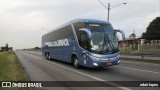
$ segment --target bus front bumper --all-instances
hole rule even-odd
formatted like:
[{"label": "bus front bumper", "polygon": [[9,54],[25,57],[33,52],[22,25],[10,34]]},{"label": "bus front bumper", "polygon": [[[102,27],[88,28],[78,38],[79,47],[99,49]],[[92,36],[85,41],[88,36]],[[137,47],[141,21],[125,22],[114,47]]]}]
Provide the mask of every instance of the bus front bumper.
[{"label": "bus front bumper", "polygon": [[118,60],[106,61],[94,61],[92,66],[93,68],[96,67],[105,67],[109,66],[118,65],[120,63],[120,59],[116,59]]}]

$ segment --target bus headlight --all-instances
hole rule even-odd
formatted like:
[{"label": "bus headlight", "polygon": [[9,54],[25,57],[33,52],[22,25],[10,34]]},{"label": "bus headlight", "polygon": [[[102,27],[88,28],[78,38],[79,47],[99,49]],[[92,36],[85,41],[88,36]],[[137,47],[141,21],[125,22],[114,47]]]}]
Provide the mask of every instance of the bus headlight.
[{"label": "bus headlight", "polygon": [[90,56],[90,58],[96,60],[100,60],[101,58],[100,57]]},{"label": "bus headlight", "polygon": [[98,66],[98,64],[97,63],[93,63],[94,66]]},{"label": "bus headlight", "polygon": [[109,60],[109,58],[103,58],[92,56],[89,57],[92,59],[97,60],[101,60],[106,61],[104,60]]},{"label": "bus headlight", "polygon": [[96,57],[95,60],[100,60],[102,58]]},{"label": "bus headlight", "polygon": [[119,65],[120,61],[119,59],[117,63],[118,63]]}]

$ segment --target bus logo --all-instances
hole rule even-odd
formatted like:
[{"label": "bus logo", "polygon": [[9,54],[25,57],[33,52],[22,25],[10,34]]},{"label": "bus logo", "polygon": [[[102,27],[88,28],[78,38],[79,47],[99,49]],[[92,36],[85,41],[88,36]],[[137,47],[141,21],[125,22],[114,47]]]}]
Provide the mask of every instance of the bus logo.
[{"label": "bus logo", "polygon": [[54,41],[50,42],[46,42],[45,44],[49,47],[53,47],[64,46],[69,46],[69,43],[68,39],[63,39],[61,40]]}]

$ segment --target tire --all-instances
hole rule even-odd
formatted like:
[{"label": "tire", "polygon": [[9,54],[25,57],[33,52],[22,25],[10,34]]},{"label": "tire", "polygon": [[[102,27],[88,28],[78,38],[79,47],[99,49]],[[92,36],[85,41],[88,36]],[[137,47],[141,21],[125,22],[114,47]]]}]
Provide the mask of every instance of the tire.
[{"label": "tire", "polygon": [[78,69],[80,68],[78,59],[76,58],[77,57],[73,58],[73,66]]}]

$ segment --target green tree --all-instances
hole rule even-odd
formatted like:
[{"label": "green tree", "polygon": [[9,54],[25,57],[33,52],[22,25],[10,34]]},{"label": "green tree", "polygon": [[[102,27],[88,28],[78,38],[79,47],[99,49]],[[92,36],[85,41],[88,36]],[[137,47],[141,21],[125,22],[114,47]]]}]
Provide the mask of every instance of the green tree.
[{"label": "green tree", "polygon": [[34,47],[34,49],[41,49],[38,47]]},{"label": "green tree", "polygon": [[158,17],[152,21],[147,28],[146,35],[148,37],[155,37],[160,36],[160,17]]},{"label": "green tree", "polygon": [[160,17],[158,17],[151,22],[150,23],[147,28],[146,32],[142,33],[142,38],[144,38],[148,40],[156,40],[160,39]]}]

